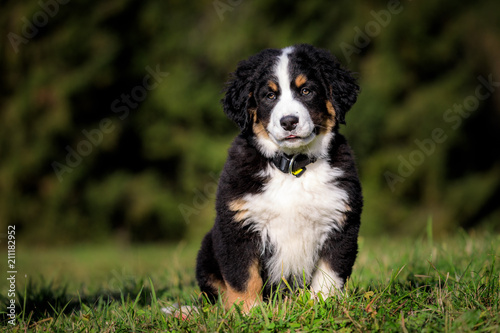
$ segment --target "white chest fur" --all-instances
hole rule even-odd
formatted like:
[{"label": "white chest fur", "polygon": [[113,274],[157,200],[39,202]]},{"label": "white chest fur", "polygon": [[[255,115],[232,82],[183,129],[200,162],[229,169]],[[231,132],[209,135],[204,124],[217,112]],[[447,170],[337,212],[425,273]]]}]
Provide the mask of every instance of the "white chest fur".
[{"label": "white chest fur", "polygon": [[245,224],[251,225],[252,229],[260,233],[262,241],[262,252],[270,245],[273,250],[273,255],[265,268],[268,272],[271,283],[278,283],[283,275],[286,278],[295,277],[299,283],[303,281],[303,276],[309,284],[318,263],[319,251],[328,236],[332,231],[341,229],[344,221],[347,201],[348,197],[347,193],[336,185],[335,179],[342,175],[342,171],[336,168],[332,169],[325,160],[320,160],[306,167],[307,171],[299,178],[284,173],[272,167],[264,171],[270,177],[270,181],[266,184],[263,193],[243,197],[245,204]]}]

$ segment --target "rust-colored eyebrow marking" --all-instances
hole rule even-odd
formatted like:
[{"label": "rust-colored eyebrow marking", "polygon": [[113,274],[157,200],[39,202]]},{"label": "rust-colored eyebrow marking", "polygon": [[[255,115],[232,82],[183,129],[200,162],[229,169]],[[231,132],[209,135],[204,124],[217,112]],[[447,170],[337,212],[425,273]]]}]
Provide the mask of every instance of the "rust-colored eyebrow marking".
[{"label": "rust-colored eyebrow marking", "polygon": [[278,87],[276,83],[272,81],[268,81],[268,85],[271,89],[272,90],[275,92],[278,92]]},{"label": "rust-colored eyebrow marking", "polygon": [[307,82],[307,78],[304,74],[300,74],[296,77],[295,82],[296,87],[300,87],[306,83]]}]

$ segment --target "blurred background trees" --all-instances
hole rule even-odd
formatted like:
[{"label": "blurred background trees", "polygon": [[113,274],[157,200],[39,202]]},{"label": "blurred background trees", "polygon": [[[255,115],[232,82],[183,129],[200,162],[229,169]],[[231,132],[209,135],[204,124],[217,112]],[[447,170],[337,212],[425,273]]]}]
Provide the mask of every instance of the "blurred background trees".
[{"label": "blurred background trees", "polygon": [[446,233],[457,228],[488,227],[498,230],[500,218],[500,78],[500,19],[498,1],[479,0],[474,2],[436,1],[318,1],[297,2],[226,0],[207,1],[111,0],[99,3],[80,0],[43,0],[38,1],[3,1],[0,16],[0,31],[4,42],[0,46],[0,229],[15,223],[19,237],[29,242],[49,244],[116,239],[135,242],[195,239],[212,224],[216,182],[231,141],[238,128],[224,117],[219,101],[224,83],[239,61],[265,48],[279,48],[303,42],[331,50],[349,69],[357,72],[362,90],[358,101],[347,116],[347,126],[341,128],[355,151],[365,194],[362,234],[419,234],[431,215],[436,233]]}]

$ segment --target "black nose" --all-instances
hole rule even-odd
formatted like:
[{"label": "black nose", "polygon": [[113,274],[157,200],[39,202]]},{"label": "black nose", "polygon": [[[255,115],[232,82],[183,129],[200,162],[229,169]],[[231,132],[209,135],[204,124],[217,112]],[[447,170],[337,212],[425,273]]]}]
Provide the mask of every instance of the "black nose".
[{"label": "black nose", "polygon": [[294,130],[296,128],[299,121],[299,119],[298,117],[289,115],[282,118],[281,117],[280,124],[284,130],[290,131]]}]

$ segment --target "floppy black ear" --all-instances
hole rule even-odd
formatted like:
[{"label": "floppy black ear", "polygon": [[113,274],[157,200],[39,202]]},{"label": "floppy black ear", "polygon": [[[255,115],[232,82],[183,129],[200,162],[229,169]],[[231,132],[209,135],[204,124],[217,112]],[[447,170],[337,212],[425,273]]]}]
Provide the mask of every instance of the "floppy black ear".
[{"label": "floppy black ear", "polygon": [[256,106],[254,95],[257,83],[266,66],[270,66],[269,57],[279,54],[279,50],[273,49],[267,49],[247,59],[240,62],[235,72],[231,74],[229,81],[226,83],[225,96],[222,100],[224,111],[228,118],[232,120],[239,126],[241,130],[245,130],[251,124],[248,109]]},{"label": "floppy black ear", "polygon": [[324,87],[327,93],[328,99],[332,104],[336,112],[336,119],[338,123],[345,124],[345,116],[357,99],[360,88],[356,80],[350,71],[342,67],[339,61],[328,51],[319,49],[317,55],[319,59],[317,62],[320,70],[320,76],[322,74]]},{"label": "floppy black ear", "polygon": [[336,111],[336,117],[339,124],[346,124],[345,120],[345,116],[357,99],[360,88],[355,79],[349,71],[344,69],[339,66],[335,71],[335,78],[330,83],[331,95],[329,99],[332,103]]},{"label": "floppy black ear", "polygon": [[254,84],[251,78],[253,73],[252,72],[250,64],[246,61],[240,62],[236,71],[231,74],[230,80],[226,83],[225,96],[222,101],[224,111],[228,118],[235,122],[239,126],[241,130],[245,129],[249,120],[248,106],[250,98],[252,98],[254,88]]}]

